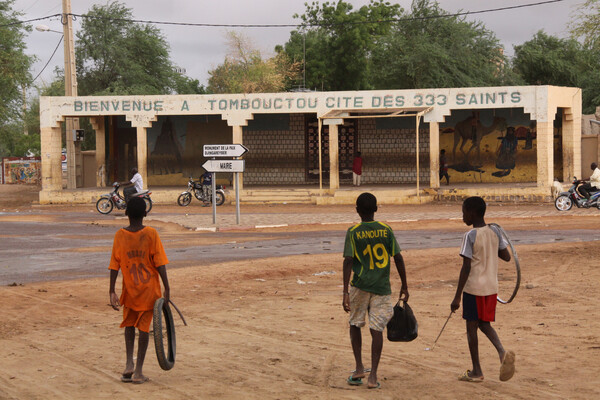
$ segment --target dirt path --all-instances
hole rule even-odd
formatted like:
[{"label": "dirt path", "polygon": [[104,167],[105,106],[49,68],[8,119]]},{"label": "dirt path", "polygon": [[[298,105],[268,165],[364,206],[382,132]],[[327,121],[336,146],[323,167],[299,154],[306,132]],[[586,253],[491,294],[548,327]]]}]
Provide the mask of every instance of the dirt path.
[{"label": "dirt path", "polygon": [[[412,305],[419,320],[420,337],[412,343],[385,343],[380,371],[381,390],[375,392],[347,386],[344,381],[352,367],[352,355],[347,334],[347,316],[341,308],[340,255],[299,256],[191,267],[169,270],[173,299],[186,315],[188,328],[177,321],[177,363],[168,373],[159,369],[150,345],[145,371],[152,381],[139,386],[119,382],[119,375],[124,363],[124,347],[119,314],[108,307],[107,278],[0,288],[5,303],[0,324],[0,399],[79,399],[93,395],[97,398],[181,399],[213,398],[236,399],[316,398],[320,399],[401,398],[415,399],[498,398],[512,399],[555,398],[599,398],[600,323],[594,318],[600,272],[598,265],[599,243],[592,243],[529,245],[518,247],[523,269],[523,286],[515,302],[507,306],[499,306],[496,327],[506,347],[517,352],[517,373],[511,381],[502,384],[497,378],[498,362],[491,345],[482,340],[481,353],[486,382],[477,385],[458,382],[455,377],[470,365],[463,323],[458,316],[453,317],[434,351],[427,351],[446,318],[459,267],[455,249],[413,250],[405,251]],[[365,337],[365,355],[367,363],[370,339]],[[333,275],[313,276],[321,271],[336,271]],[[501,291],[510,289],[511,281],[503,281]]]},{"label": "dirt path", "polygon": [[[424,351],[432,344],[448,314],[460,266],[456,248],[412,249],[404,250],[412,305],[419,322],[419,337],[411,343],[385,343],[380,368],[381,390],[375,391],[348,386],[345,381],[354,365],[347,330],[347,316],[341,308],[341,254],[302,255],[211,264],[196,260],[169,270],[173,300],[186,315],[187,328],[177,319],[177,360],[173,371],[160,370],[151,342],[144,371],[152,380],[144,385],[123,384],[119,379],[125,360],[121,315],[108,306],[108,278],[61,280],[0,288],[0,295],[4,300],[0,320],[0,399],[77,399],[88,398],[183,399],[213,398],[226,399],[471,399],[600,399],[600,325],[595,304],[600,296],[600,242],[594,240],[599,218],[597,212],[582,216],[571,214],[495,219],[510,232],[534,230],[560,234],[561,230],[580,230],[582,242],[517,245],[523,273],[522,286],[513,304],[498,307],[496,327],[504,345],[517,353],[517,374],[508,382],[498,381],[499,362],[491,344],[481,337],[480,351],[486,382],[479,384],[457,382],[456,377],[470,366],[464,324],[458,314],[453,316],[434,351]],[[109,231],[125,224],[124,218],[100,218],[87,207],[54,207],[21,205],[26,195],[2,191],[0,221],[65,223],[62,239],[77,238],[76,224],[98,240],[110,240]],[[171,249],[233,241],[269,240],[282,234],[346,229],[344,224],[326,226],[306,225],[213,234],[193,232],[174,223],[153,221]],[[426,231],[465,232],[461,221],[431,220],[392,223],[395,230],[419,235]],[[257,214],[270,212],[329,215],[353,212],[352,208],[294,206],[264,209],[259,207],[247,209]],[[502,264],[500,296],[513,290],[514,272],[512,264]],[[93,248],[86,245],[61,250],[76,258],[88,251],[108,252],[107,247]],[[495,206],[491,209],[520,213],[529,206]],[[365,330],[363,356],[368,366],[370,339]],[[156,207],[165,214],[181,212],[177,207]],[[414,212],[415,208],[398,207],[390,212]],[[4,232],[3,241],[14,236],[24,232]],[[419,213],[435,209],[430,205],[419,208]],[[400,284],[395,277],[395,294]],[[457,204],[444,206],[454,210]]]}]

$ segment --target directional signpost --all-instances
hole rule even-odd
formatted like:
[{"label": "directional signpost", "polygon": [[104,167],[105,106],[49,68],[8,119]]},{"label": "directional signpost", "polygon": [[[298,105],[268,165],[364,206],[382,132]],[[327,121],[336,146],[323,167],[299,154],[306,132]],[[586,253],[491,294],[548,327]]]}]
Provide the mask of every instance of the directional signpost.
[{"label": "directional signpost", "polygon": [[245,164],[245,160],[207,160],[202,166],[206,171],[211,172],[233,172],[237,173],[240,172],[244,172]]},{"label": "directional signpost", "polygon": [[248,150],[246,147],[240,144],[226,144],[222,145],[203,145],[203,153],[204,157],[240,157],[245,154]]},{"label": "directional signpost", "polygon": [[240,144],[212,144],[203,146],[203,156],[213,158],[206,161],[202,166],[207,172],[212,172],[212,186],[213,224],[216,224],[216,181],[215,172],[229,172],[234,173],[235,179],[236,203],[236,223],[240,225],[240,209],[239,186],[239,173],[244,172],[245,166],[245,160],[234,159],[232,160],[216,160],[215,157],[240,157],[248,151],[246,147]]}]

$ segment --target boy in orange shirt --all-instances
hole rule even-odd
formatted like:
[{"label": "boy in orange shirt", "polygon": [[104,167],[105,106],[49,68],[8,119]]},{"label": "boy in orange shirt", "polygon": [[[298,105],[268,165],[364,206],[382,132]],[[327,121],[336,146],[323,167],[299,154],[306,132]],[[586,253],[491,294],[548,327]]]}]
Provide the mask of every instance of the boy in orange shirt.
[{"label": "boy in orange shirt", "polygon": [[[160,277],[164,286],[164,296],[165,302],[169,301],[170,292],[165,265],[168,261],[157,231],[153,228],[144,226],[142,222],[146,214],[146,206],[143,198],[131,198],[127,206],[126,213],[129,219],[129,226],[118,231],[115,235],[110,264],[110,301],[112,308],[119,311],[119,305],[123,305],[123,321],[120,326],[125,328],[126,366],[121,378],[123,382],[143,383],[150,380],[142,374],[143,365],[149,339],[149,328],[153,318],[153,309],[155,301],[161,297]],[[123,285],[120,300],[115,294],[115,285],[119,269],[121,269],[123,278]],[[137,362],[134,369],[133,352],[135,337],[135,327],[139,330]]]}]

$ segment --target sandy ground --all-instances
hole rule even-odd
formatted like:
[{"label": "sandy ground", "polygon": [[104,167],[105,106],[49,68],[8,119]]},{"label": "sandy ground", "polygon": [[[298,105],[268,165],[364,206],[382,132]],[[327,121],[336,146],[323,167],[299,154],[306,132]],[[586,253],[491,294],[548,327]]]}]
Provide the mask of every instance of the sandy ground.
[{"label": "sandy ground", "polygon": [[[123,332],[118,326],[122,316],[108,305],[108,278],[37,283],[13,287],[0,287],[0,296],[4,299],[0,321],[0,399],[79,399],[83,398],[196,399],[200,398],[247,399],[448,399],[465,398],[488,399],[585,399],[600,398],[600,325],[595,304],[600,296],[600,242],[586,242],[519,246],[517,250],[522,264],[522,286],[513,304],[498,306],[496,328],[505,346],[517,353],[517,371],[513,379],[505,383],[498,380],[499,361],[491,344],[480,334],[480,350],[486,382],[476,384],[460,382],[455,378],[470,366],[464,324],[458,314],[452,317],[434,351],[425,351],[433,342],[448,315],[460,266],[456,248],[405,251],[411,303],[419,322],[419,337],[411,343],[385,343],[379,373],[382,388],[374,391],[347,385],[345,381],[354,366],[347,330],[347,316],[341,308],[341,255],[297,256],[207,265],[202,264],[169,270],[173,299],[188,321],[186,328],[176,316],[177,356],[175,368],[165,372],[158,366],[151,341],[143,370],[152,380],[144,385],[124,384],[119,379],[125,360]],[[545,227],[582,227],[583,220],[550,218],[528,219],[526,223]],[[509,294],[514,283],[513,263],[502,266],[500,295]],[[209,236],[164,225],[165,234],[191,240]],[[464,229],[458,221],[430,221],[427,228]],[[369,366],[370,338],[364,329],[364,362]],[[504,229],[519,229],[525,221],[504,220]],[[398,224],[394,229],[415,229],[419,224]],[[400,284],[394,275],[394,297]],[[312,275],[324,271],[335,273],[318,276]]]}]

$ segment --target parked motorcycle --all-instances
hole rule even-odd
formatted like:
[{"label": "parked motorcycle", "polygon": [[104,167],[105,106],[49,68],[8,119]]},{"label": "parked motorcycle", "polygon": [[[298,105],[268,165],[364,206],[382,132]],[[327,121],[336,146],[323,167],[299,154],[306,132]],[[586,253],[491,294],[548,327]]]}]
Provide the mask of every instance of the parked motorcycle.
[{"label": "parked motorcycle", "polygon": [[[193,193],[196,198],[201,201],[205,203],[211,203],[212,194],[212,190],[208,190],[208,194],[205,199],[202,184],[198,181],[194,181],[192,177],[190,177],[188,182],[188,186],[186,191],[182,192],[178,197],[177,201],[179,206],[188,206],[191,202]],[[222,205],[225,201],[225,194],[224,190],[225,188],[221,185],[216,185],[216,205],[218,206]]]},{"label": "parked motorcycle", "polygon": [[586,182],[575,177],[568,192],[561,192],[555,200],[555,206],[558,211],[567,211],[571,209],[574,203],[579,208],[586,208],[595,207],[600,209],[600,191],[590,193],[590,199],[589,203],[585,197],[578,191],[578,186]]},{"label": "parked motorcycle", "polygon": [[[104,214],[109,214],[115,206],[118,210],[122,210],[126,208],[127,204],[123,196],[119,192],[120,183],[114,181],[113,186],[113,191],[107,194],[102,195],[96,203],[96,208],[99,213]],[[142,192],[136,193],[131,195],[130,198],[137,197],[143,198],[146,204],[146,212],[149,213],[152,208],[152,201],[150,197],[151,192],[147,190]]]}]

